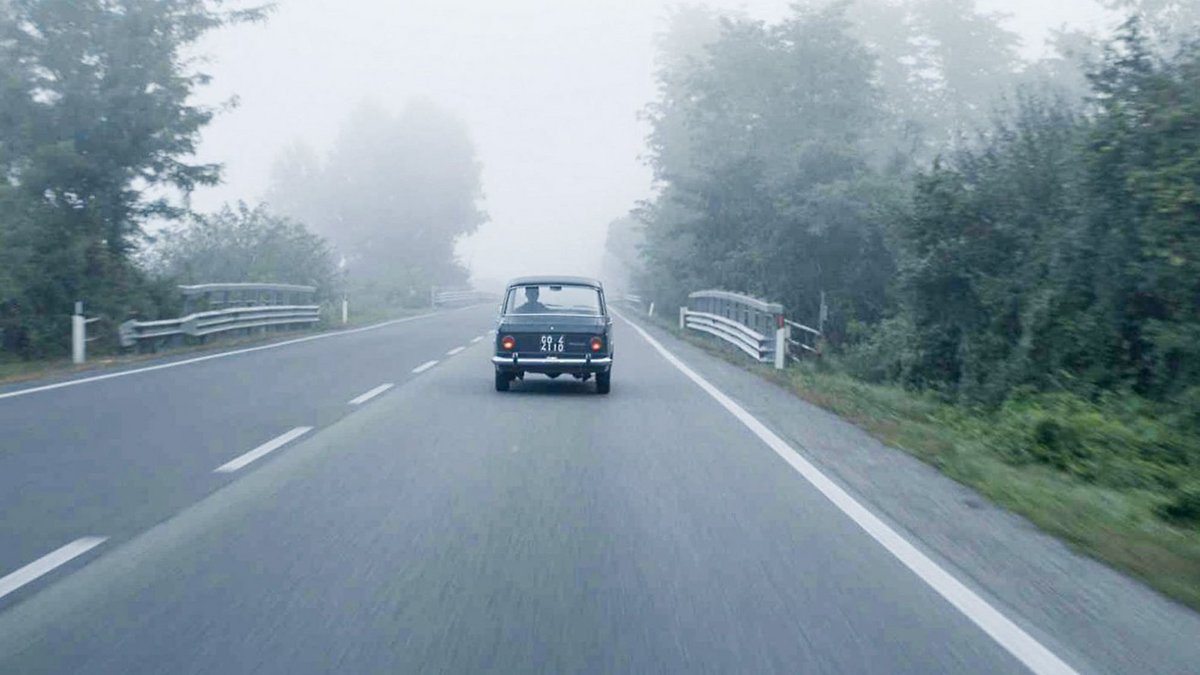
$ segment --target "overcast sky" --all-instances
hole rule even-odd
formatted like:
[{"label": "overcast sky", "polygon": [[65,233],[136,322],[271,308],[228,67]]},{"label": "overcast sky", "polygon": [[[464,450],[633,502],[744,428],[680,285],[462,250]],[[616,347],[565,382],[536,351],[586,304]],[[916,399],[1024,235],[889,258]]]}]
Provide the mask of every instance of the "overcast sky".
[{"label": "overcast sky", "polygon": [[[194,194],[194,208],[212,210],[225,201],[261,199],[276,152],[293,140],[302,139],[324,154],[349,110],[368,99],[396,111],[410,98],[426,98],[460,116],[469,126],[483,166],[485,206],[492,220],[459,246],[461,257],[479,278],[501,278],[521,273],[552,272],[597,273],[607,224],[650,193],[650,173],[641,160],[647,130],[636,115],[653,96],[653,36],[663,28],[667,8],[679,3],[655,0],[282,0],[268,23],[215,32],[200,48],[213,59],[207,70],[216,78],[200,99],[210,104],[238,95],[241,106],[218,117],[204,133],[201,158],[226,164],[225,183]],[[987,0],[979,6],[1013,14],[1008,26],[1022,35],[1028,57],[1040,54],[1047,29],[1065,24],[1098,28],[1108,19],[1093,0]],[[786,14],[791,0],[708,2],[709,6],[739,8],[755,18],[776,19]]]}]

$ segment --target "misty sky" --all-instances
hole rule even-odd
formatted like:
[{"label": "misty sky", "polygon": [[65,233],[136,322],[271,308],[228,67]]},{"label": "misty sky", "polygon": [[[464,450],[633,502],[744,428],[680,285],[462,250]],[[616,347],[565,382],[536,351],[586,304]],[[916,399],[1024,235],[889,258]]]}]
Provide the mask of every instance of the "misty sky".
[{"label": "misty sky", "polygon": [[[193,207],[211,211],[227,200],[262,198],[276,152],[292,140],[303,139],[323,154],[349,111],[366,99],[397,111],[409,98],[425,98],[459,115],[470,127],[483,167],[485,206],[492,219],[458,248],[477,278],[502,278],[521,273],[553,272],[598,273],[606,225],[651,192],[650,173],[640,159],[647,130],[636,114],[653,96],[653,35],[662,29],[668,6],[679,3],[660,0],[337,0],[283,0],[268,23],[224,30],[209,37],[200,48],[213,59],[207,70],[216,78],[201,99],[210,104],[238,95],[241,106],[218,117],[205,132],[200,157],[226,163],[225,184],[196,193]],[[1093,0],[989,0],[980,6],[1013,14],[1008,26],[1022,35],[1027,56],[1039,55],[1047,29],[1066,23],[1097,28],[1107,19]],[[708,2],[710,6],[740,8],[753,17],[771,20],[784,16],[791,0],[752,0],[741,2]]]}]

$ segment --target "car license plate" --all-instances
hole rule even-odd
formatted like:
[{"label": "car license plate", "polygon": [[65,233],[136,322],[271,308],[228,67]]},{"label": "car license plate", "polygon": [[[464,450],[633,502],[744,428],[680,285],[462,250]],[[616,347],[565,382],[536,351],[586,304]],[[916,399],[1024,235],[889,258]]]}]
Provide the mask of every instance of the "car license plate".
[{"label": "car license plate", "polygon": [[542,335],[540,341],[540,348],[542,352],[551,353],[560,353],[565,351],[565,341],[564,336]]}]

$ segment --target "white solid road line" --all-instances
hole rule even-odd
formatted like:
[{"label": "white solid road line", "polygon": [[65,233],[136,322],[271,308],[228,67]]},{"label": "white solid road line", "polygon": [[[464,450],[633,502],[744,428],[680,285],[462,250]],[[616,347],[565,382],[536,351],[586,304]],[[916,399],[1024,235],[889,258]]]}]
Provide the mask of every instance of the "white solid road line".
[{"label": "white solid road line", "polygon": [[214,354],[162,364],[83,378],[4,393],[0,393],[0,399],[20,396],[82,384],[192,364],[242,354],[277,348],[300,343],[359,333],[432,316],[442,312],[432,312],[424,314],[381,322],[364,327],[325,333],[259,346],[222,352]]},{"label": "white solid road line", "polygon": [[473,344],[480,342],[483,338],[485,336],[474,337],[470,342]]},{"label": "white solid road line", "polygon": [[349,401],[348,405],[360,405],[394,387],[394,383],[385,383],[370,390]]},{"label": "white solid road line", "polygon": [[107,537],[85,537],[76,540],[40,558],[5,576],[0,579],[0,599],[7,595],[92,549],[106,541]]},{"label": "white solid road line", "polygon": [[625,321],[668,361],[733,415],[839,509],[916,575],[1033,672],[1039,675],[1078,675],[1073,668],[901,536],[804,458],[786,442],[717,388],[691,369],[639,326],[618,313],[613,313]]},{"label": "white solid road line", "polygon": [[417,374],[421,373],[437,365],[438,361],[437,360],[433,360],[425,363],[413,369],[411,373]]},{"label": "white solid road line", "polygon": [[314,428],[305,426],[295,428],[261,445],[214,470],[219,473],[230,473],[238,470],[310,431]]},{"label": "white solid road line", "polygon": [[452,349],[447,352],[445,356],[452,356],[456,355],[461,352],[466,348],[461,346]]}]

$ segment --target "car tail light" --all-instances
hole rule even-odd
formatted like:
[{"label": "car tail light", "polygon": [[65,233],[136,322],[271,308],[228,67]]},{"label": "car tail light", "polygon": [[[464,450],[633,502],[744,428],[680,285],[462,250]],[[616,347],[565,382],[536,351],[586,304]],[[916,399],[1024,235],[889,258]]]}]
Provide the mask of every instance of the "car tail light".
[{"label": "car tail light", "polygon": [[501,348],[506,351],[510,351],[514,350],[516,345],[515,340],[512,336],[504,336],[500,342]]},{"label": "car tail light", "polygon": [[600,352],[603,348],[603,340],[599,337],[593,337],[590,343],[590,347],[592,352]]}]

